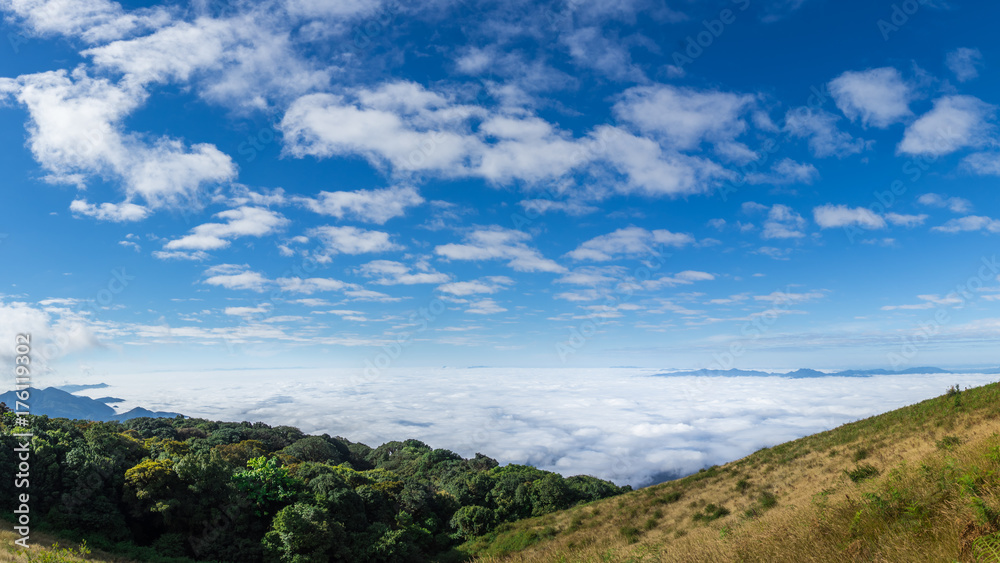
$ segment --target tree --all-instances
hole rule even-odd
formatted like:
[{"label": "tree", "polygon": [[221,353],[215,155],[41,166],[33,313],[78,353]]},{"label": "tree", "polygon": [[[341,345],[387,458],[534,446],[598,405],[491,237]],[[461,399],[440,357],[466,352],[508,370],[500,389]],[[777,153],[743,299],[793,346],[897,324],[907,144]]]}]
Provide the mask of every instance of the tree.
[{"label": "tree", "polygon": [[303,488],[302,481],[290,476],[287,468],[279,466],[276,458],[257,457],[247,462],[247,469],[232,476],[235,485],[256,507],[257,514],[262,516],[274,512],[281,506],[293,500]]},{"label": "tree", "polygon": [[450,524],[463,539],[467,539],[484,534],[491,530],[496,523],[493,511],[481,506],[471,505],[473,506],[464,506],[457,511],[452,518]]},{"label": "tree", "polygon": [[283,508],[274,517],[271,530],[264,536],[263,543],[268,552],[278,557],[282,562],[295,563],[323,563],[333,560],[344,560],[348,553],[346,547],[346,535],[341,524],[329,521],[327,513],[324,509],[309,504],[297,503]]}]

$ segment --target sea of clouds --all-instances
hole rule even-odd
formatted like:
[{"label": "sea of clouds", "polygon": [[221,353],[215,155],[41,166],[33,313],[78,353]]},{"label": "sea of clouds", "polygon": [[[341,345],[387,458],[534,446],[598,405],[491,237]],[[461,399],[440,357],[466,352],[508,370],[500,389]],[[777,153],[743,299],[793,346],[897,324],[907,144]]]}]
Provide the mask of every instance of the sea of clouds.
[{"label": "sea of clouds", "polygon": [[641,486],[739,458],[760,449],[943,394],[952,385],[975,386],[999,380],[1000,376],[976,374],[892,375],[863,378],[833,377],[794,379],[779,377],[661,377],[652,369],[574,369],[442,368],[434,369],[389,369],[370,379],[357,370],[284,369],[215,371],[208,373],[153,372],[140,375],[101,377],[112,387],[84,392],[93,398],[112,395],[126,400],[118,406],[120,412],[138,406],[216,420],[249,421],[295,426],[309,433],[328,433],[375,446],[388,441],[412,438],[468,456],[479,452],[505,463],[525,463],[566,475],[587,474],[625,484]]}]

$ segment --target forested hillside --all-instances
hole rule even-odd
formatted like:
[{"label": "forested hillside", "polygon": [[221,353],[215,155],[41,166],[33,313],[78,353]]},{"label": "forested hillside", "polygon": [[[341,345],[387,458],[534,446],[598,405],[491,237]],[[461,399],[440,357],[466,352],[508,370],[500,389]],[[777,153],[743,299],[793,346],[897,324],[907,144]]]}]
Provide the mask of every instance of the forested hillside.
[{"label": "forested hillside", "polygon": [[[134,558],[148,560],[279,561],[415,561],[461,559],[454,547],[470,537],[486,533],[503,523],[547,513],[630,490],[589,476],[566,477],[522,465],[500,466],[496,460],[479,454],[470,460],[415,440],[387,443],[374,448],[339,437],[308,436],[296,428],[255,423],[228,423],[186,418],[162,419],[139,418],[122,422],[94,422],[31,416],[29,422],[32,433],[30,467],[30,514],[32,530],[54,530],[71,539],[87,539],[88,545]],[[0,473],[16,475],[18,439],[12,435],[24,431],[10,412],[0,418],[4,444],[0,449]],[[0,480],[0,509],[11,522],[18,492],[13,479]]]}]

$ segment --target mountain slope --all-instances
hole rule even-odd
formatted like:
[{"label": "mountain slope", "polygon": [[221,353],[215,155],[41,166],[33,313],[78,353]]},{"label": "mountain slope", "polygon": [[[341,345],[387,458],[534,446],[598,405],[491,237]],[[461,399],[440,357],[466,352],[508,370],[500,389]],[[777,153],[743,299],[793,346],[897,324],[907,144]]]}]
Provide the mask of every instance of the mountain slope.
[{"label": "mountain slope", "polygon": [[[179,413],[150,411],[141,407],[136,407],[124,413],[118,413],[106,403],[120,401],[120,399],[110,398],[94,399],[84,396],[77,396],[61,388],[51,387],[45,389],[29,388],[30,397],[27,402],[30,408],[30,413],[36,415],[46,415],[52,418],[62,418],[101,421],[122,421],[140,417],[163,418],[174,418]],[[14,390],[0,394],[0,402],[4,403],[11,409],[15,409],[17,398]],[[82,388],[91,388],[96,386],[75,386]]]},{"label": "mountain slope", "polygon": [[951,389],[946,395],[770,448],[722,466],[710,468],[692,476],[557,513],[508,525],[500,532],[468,542],[462,548],[484,562],[587,561],[769,562],[914,561],[1000,561],[988,553],[1000,546],[1000,388],[995,384],[962,391]]}]

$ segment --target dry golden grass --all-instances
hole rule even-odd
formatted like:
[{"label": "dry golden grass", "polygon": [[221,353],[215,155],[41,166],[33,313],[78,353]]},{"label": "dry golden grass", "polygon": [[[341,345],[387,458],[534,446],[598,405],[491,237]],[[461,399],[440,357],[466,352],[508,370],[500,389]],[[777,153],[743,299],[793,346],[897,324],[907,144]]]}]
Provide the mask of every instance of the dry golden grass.
[{"label": "dry golden grass", "polygon": [[[0,562],[12,562],[23,563],[44,562],[60,563],[67,562],[132,563],[133,560],[114,556],[95,550],[84,558],[58,553],[64,550],[71,549],[75,552],[79,551],[80,545],[58,539],[49,534],[32,531],[29,542],[30,547],[28,551],[13,542],[21,536],[13,531],[13,524],[0,520]],[[53,549],[54,544],[58,544],[60,549]]]},{"label": "dry golden grass", "polygon": [[[509,525],[504,532],[465,545],[482,563],[559,561],[572,562],[782,562],[907,561],[1000,561],[989,553],[991,537],[1000,550],[1000,386],[993,384],[938,398],[761,451],[747,457],[689,477],[554,514]],[[846,473],[866,463],[880,473],[855,484]],[[726,507],[730,514],[708,522],[693,517],[712,505]],[[767,492],[775,496],[776,504],[767,510],[760,505]],[[668,502],[670,493],[681,495],[678,501]]]}]

